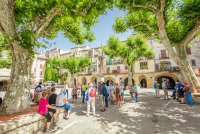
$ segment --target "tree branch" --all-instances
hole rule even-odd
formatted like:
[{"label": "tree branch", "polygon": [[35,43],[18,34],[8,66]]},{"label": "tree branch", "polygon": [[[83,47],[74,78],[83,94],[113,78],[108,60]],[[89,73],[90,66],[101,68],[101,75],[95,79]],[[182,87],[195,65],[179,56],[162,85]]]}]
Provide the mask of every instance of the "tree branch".
[{"label": "tree branch", "polygon": [[167,1],[163,0],[160,0],[160,6],[161,4],[160,9],[160,10],[163,14],[165,7],[165,2]]},{"label": "tree branch", "polygon": [[156,13],[156,9],[152,7],[143,5],[138,5],[132,4],[132,7],[135,8],[141,8],[146,9],[153,12],[154,13]]},{"label": "tree branch", "polygon": [[45,18],[42,24],[41,23],[39,27],[35,32],[35,36],[36,38],[40,36],[41,34],[50,23],[53,19],[54,17],[60,14],[63,10],[64,9],[60,8],[54,7]]},{"label": "tree branch", "polygon": [[90,2],[89,4],[86,8],[81,11],[73,9],[72,11],[71,9],[71,11],[79,14],[83,16],[86,16],[89,10],[92,6]]},{"label": "tree branch", "polygon": [[[139,24],[132,25],[131,28],[135,28],[139,26],[144,26],[151,31],[154,32],[155,30],[150,26],[146,23],[137,23]],[[157,31],[156,34],[158,35]]]},{"label": "tree branch", "polygon": [[189,31],[185,37],[180,43],[181,46],[185,48],[186,48],[189,43],[194,39],[198,32],[200,32],[200,19],[197,19],[196,22],[195,26]]}]

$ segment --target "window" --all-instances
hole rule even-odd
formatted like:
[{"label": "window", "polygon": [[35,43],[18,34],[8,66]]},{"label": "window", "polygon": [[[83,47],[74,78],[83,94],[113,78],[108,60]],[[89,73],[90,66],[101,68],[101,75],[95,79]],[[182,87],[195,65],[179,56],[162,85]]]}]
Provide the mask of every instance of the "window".
[{"label": "window", "polygon": [[191,48],[189,47],[186,48],[186,53],[189,54],[191,54]]},{"label": "window", "polygon": [[148,69],[148,63],[146,62],[140,62],[140,69]]},{"label": "window", "polygon": [[161,50],[161,58],[166,58],[167,57],[166,50]]},{"label": "window", "polygon": [[192,66],[196,66],[196,63],[194,59],[191,60]]}]

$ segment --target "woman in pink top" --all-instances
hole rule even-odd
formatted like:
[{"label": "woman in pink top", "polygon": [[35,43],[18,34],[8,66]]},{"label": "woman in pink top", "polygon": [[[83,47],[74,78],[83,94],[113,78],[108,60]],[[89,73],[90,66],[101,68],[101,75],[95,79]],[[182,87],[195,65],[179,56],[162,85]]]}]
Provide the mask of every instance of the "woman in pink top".
[{"label": "woman in pink top", "polygon": [[40,100],[39,104],[38,113],[46,117],[47,119],[46,131],[48,131],[49,130],[52,117],[48,111],[48,108],[54,109],[56,108],[48,104],[48,100],[47,102],[46,98],[48,94],[46,90],[44,90],[42,94],[42,98]]}]

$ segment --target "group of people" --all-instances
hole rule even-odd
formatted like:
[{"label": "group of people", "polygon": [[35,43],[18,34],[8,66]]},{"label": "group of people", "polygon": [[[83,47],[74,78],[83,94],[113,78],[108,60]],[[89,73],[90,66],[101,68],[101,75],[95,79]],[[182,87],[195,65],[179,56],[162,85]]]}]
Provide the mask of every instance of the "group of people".
[{"label": "group of people", "polygon": [[[120,106],[124,103],[124,93],[125,87],[123,82],[117,83],[116,84],[112,83],[111,82],[108,86],[105,82],[99,82],[98,85],[94,84],[95,83],[82,84],[78,84],[74,86],[72,86],[71,95],[71,103],[77,103],[77,99],[80,98],[79,95],[81,95],[81,99],[83,105],[86,101],[87,109],[87,115],[88,117],[92,111],[93,116],[94,114],[95,116],[95,106],[96,98],[99,97],[99,101],[100,101],[102,105],[102,110],[100,111],[104,112],[108,110],[109,101],[110,99],[111,104],[114,104]],[[69,88],[66,82],[63,87],[65,88],[61,89],[60,94],[56,94],[56,89],[54,84],[50,87],[46,89],[47,88],[42,88],[42,83],[38,83],[40,84],[35,88],[34,98],[33,96],[33,101],[39,104],[38,113],[46,117],[47,119],[47,125],[46,129],[48,130],[52,121],[55,123],[57,120],[55,115],[56,111],[56,107],[62,107],[65,109],[64,118],[67,119],[70,117],[70,113],[72,106],[69,102],[68,100],[69,96]],[[132,100],[134,100],[134,94],[135,96],[135,101],[138,102],[138,94],[139,86],[133,85],[129,86],[129,87]]]},{"label": "group of people", "polygon": [[[56,89],[54,85],[52,83],[52,86],[50,88],[46,89],[42,88],[41,83],[35,88],[35,95],[37,94],[37,96],[35,96],[37,99],[40,97],[39,102],[38,113],[46,117],[47,119],[46,131],[49,131],[50,125],[53,119],[53,123],[55,123],[56,125],[57,120],[56,115],[55,115],[57,111],[56,109],[60,107],[60,108],[64,108],[65,111],[64,112],[63,118],[65,119],[69,119],[70,115],[70,112],[72,107],[70,103],[68,101],[66,95],[66,90],[62,89],[59,94],[56,94]],[[36,100],[34,97],[33,101]],[[41,96],[39,95],[40,93],[41,95]]]},{"label": "group of people", "polygon": [[[175,99],[182,104],[188,103],[190,105],[188,106],[193,106],[193,102],[191,92],[192,94],[191,89],[188,83],[189,82],[184,82],[182,83],[178,80],[177,79],[176,84],[173,91],[171,96],[172,96],[173,99]],[[164,92],[164,99],[168,100],[169,99],[168,96],[168,88],[166,82],[166,80],[164,80],[163,79],[162,84],[159,84],[156,80],[153,85],[153,86],[155,90],[155,94],[156,98],[159,98],[159,92],[160,88],[162,88]]]}]

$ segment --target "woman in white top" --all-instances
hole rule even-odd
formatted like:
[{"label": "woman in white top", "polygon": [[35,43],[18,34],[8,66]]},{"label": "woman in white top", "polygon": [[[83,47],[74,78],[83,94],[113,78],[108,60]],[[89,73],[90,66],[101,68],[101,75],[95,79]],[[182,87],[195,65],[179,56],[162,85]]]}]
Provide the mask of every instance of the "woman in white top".
[{"label": "woman in white top", "polygon": [[72,106],[69,104],[65,95],[66,94],[65,90],[61,90],[60,94],[57,96],[56,101],[56,106],[59,107],[64,107],[66,111],[65,111],[64,115],[64,119],[69,119],[70,113]]}]

